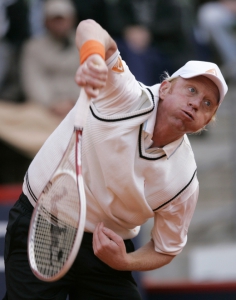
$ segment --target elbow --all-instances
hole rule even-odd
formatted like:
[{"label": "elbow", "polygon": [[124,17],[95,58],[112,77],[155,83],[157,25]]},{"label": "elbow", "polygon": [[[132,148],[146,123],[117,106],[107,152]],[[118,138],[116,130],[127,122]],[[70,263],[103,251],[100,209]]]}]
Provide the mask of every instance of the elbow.
[{"label": "elbow", "polygon": [[168,265],[173,260],[175,256],[166,254],[157,253],[156,259],[157,257],[156,264],[153,264],[153,268],[151,269],[158,269],[163,267],[164,266]]},{"label": "elbow", "polygon": [[172,263],[172,260],[177,256],[175,255],[167,255],[166,264],[164,265],[168,265],[171,261]]},{"label": "elbow", "polygon": [[172,260],[176,257],[172,255],[162,254],[160,254],[162,258],[163,259],[159,260],[159,262],[156,268],[160,268],[167,265],[172,262]]},{"label": "elbow", "polygon": [[177,255],[162,254],[160,255],[163,255],[162,264],[162,266],[168,265],[168,264],[172,262],[172,261],[176,256]]}]

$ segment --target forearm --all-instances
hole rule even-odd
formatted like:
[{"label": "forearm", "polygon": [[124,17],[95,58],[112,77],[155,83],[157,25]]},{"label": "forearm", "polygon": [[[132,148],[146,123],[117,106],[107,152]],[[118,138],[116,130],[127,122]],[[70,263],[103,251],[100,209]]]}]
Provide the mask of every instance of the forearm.
[{"label": "forearm", "polygon": [[153,241],[151,241],[147,243],[147,244],[133,252],[127,254],[127,270],[136,271],[147,271],[157,269],[171,262],[172,260],[175,256],[168,255],[159,253],[155,251]]},{"label": "forearm", "polygon": [[104,227],[103,223],[99,223],[96,228],[93,235],[93,247],[95,255],[105,263],[111,267],[117,270],[126,271],[147,271],[156,269],[161,267],[171,262],[171,260],[176,256],[161,254],[155,251],[153,241],[151,241],[142,247],[135,251],[130,253],[126,253],[126,248],[123,240],[121,237],[111,230],[105,227]]},{"label": "forearm", "polygon": [[79,51],[81,47],[86,41],[91,40],[95,40],[101,43],[105,48],[105,58],[107,59],[116,51],[117,47],[115,42],[108,33],[107,31],[102,28],[99,24],[92,20],[85,20],[80,22],[77,28],[76,35],[76,44]]}]

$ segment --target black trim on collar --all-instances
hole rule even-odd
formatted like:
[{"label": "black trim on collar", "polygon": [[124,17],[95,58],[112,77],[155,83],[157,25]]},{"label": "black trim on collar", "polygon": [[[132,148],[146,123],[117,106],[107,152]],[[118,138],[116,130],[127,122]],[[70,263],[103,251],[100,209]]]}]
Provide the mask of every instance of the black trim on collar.
[{"label": "black trim on collar", "polygon": [[196,175],[197,170],[197,168],[194,172],[192,177],[188,184],[180,191],[172,198],[155,209],[152,211],[155,211],[161,208],[172,201],[177,197],[190,185],[193,180],[195,175]]},{"label": "black trim on collar", "polygon": [[145,88],[150,94],[152,99],[153,105],[153,109],[152,107],[149,111],[142,113],[130,116],[128,116],[123,118],[105,119],[97,116],[94,112],[91,106],[90,105],[90,110],[93,116],[97,119],[101,121],[110,122],[114,122],[126,120],[141,116],[149,113],[154,110],[155,107],[154,96],[152,92],[149,88]]},{"label": "black trim on collar", "polygon": [[33,192],[30,186],[28,175],[28,170],[26,173],[26,180],[27,188],[31,196],[35,202],[37,202],[37,198]]},{"label": "black trim on collar", "polygon": [[155,108],[154,96],[152,92],[149,88],[146,88],[147,90],[150,94],[151,95],[154,106]]},{"label": "black trim on collar", "polygon": [[158,160],[164,157],[166,157],[166,154],[163,155],[158,157],[149,157],[142,154],[142,136],[143,124],[140,125],[139,134],[138,142],[139,148],[139,154],[140,158],[142,158],[148,160]]}]

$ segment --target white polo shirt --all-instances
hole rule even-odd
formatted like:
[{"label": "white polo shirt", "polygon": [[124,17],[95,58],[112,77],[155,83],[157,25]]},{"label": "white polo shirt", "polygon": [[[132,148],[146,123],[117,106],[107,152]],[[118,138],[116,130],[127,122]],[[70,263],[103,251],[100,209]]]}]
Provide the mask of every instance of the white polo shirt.
[{"label": "white polo shirt", "polygon": [[[82,162],[87,204],[87,211],[85,231],[93,232],[98,222],[103,221],[104,225],[116,232],[124,239],[133,238],[138,234],[140,226],[150,218],[154,218],[154,225],[150,234],[154,242],[156,251],[162,253],[173,255],[179,254],[187,241],[187,232],[196,204],[198,196],[198,181],[196,175],[196,165],[193,153],[187,136],[173,142],[160,149],[151,147],[153,133],[155,122],[159,91],[159,84],[149,87],[143,85],[136,81],[126,65],[121,59],[118,50],[107,62],[109,70],[107,84],[101,91],[98,97],[92,101],[83,136],[83,145]],[[23,190],[33,205],[49,180],[57,166],[67,146],[72,133],[77,105],[76,105],[44,144],[32,162],[24,179]]]}]

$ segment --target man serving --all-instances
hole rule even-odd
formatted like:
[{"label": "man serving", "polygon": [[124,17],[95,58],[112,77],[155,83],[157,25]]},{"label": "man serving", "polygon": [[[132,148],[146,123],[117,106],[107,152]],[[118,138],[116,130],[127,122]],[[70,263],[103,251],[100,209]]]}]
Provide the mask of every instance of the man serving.
[{"label": "man serving", "polygon": [[[227,92],[227,85],[217,65],[209,62],[189,61],[181,68],[158,84],[148,87],[137,81],[121,57],[113,39],[101,26],[92,20],[86,20],[79,24],[76,34],[76,41],[81,60],[75,79],[78,85],[84,88],[90,100],[90,108],[83,134],[82,164],[87,204],[87,212],[84,236],[79,253],[73,265],[66,275],[57,282],[52,283],[40,282],[32,273],[27,261],[27,232],[33,207],[39,196],[62,157],[72,133],[76,111],[76,105],[45,143],[32,162],[24,179],[23,192],[10,213],[6,243],[6,254],[5,258],[7,290],[6,299],[47,299],[53,293],[55,299],[66,299],[66,295],[70,294],[70,299],[141,299],[130,271],[144,271],[159,268],[171,262],[174,257],[181,252],[187,241],[187,232],[198,198],[199,186],[197,178],[197,169],[192,149],[186,134],[200,131],[213,119]],[[131,239],[138,235],[140,228],[150,217],[154,220],[149,243],[134,251]],[[17,244],[17,238],[21,234],[21,244]],[[16,285],[21,286],[21,293],[17,290]]]}]

